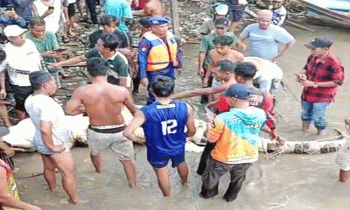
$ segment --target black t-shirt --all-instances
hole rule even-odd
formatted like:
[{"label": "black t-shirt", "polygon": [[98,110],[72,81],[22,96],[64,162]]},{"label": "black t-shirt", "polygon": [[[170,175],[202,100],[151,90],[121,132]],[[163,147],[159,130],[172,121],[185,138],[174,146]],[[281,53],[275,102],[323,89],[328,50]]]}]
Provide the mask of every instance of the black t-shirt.
[{"label": "black t-shirt", "polygon": [[[130,34],[126,32],[121,32],[117,30],[112,33],[119,39],[120,43],[119,47],[117,48],[123,48],[128,47],[133,44],[133,42],[132,38]],[[89,35],[89,37],[90,43],[89,48],[93,48],[96,46],[98,39],[100,39],[102,36],[103,35],[102,30],[99,30]]]}]

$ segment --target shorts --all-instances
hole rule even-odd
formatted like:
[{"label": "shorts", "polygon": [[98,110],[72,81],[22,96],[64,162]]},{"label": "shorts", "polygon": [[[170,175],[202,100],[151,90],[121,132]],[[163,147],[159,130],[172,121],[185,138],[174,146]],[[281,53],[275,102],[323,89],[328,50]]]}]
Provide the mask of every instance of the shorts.
[{"label": "shorts", "polygon": [[180,151],[180,153],[173,155],[174,154],[169,154],[158,152],[153,152],[151,149],[147,148],[147,159],[150,164],[155,168],[162,168],[168,165],[169,159],[172,161],[172,167],[176,167],[181,163],[185,161],[185,152],[184,147],[181,153]]},{"label": "shorts", "polygon": [[243,16],[245,8],[246,8],[248,4],[246,5],[229,5],[229,9],[227,17],[230,21],[237,22],[241,20]]},{"label": "shorts", "polygon": [[115,152],[116,155],[119,160],[131,160],[134,154],[133,143],[125,137],[124,137],[122,132],[126,125],[120,126],[94,126],[94,127],[90,125],[87,131],[87,139],[90,150],[92,155],[96,155],[100,154],[101,150],[108,148],[108,147]]},{"label": "shorts", "polygon": [[26,111],[24,105],[25,101],[29,95],[33,93],[33,90],[31,86],[22,86],[12,85],[12,89],[14,93],[15,102],[16,102],[15,108],[20,111]]},{"label": "shorts", "polygon": [[75,15],[75,3],[72,3],[68,5],[68,16],[71,17]]}]

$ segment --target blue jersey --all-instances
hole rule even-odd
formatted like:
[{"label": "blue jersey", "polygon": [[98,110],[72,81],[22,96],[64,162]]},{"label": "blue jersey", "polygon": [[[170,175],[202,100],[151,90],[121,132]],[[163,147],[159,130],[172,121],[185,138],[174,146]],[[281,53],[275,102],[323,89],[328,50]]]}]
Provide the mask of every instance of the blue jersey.
[{"label": "blue jersey", "polygon": [[186,140],[186,134],[184,131],[187,122],[188,116],[188,112],[186,103],[181,101],[174,101],[167,104],[161,104],[157,101],[149,105],[142,107],[141,110],[145,116],[145,121],[142,127],[143,127],[146,139],[146,143],[149,151],[150,150],[153,152],[159,152],[169,154],[177,154],[183,151]]}]

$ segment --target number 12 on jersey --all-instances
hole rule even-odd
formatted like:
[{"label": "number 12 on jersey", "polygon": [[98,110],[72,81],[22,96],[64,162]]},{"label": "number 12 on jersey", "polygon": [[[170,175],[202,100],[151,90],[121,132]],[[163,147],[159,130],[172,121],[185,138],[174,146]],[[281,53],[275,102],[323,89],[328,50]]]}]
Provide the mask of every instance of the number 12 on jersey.
[{"label": "number 12 on jersey", "polygon": [[176,120],[173,119],[173,120],[162,121],[161,123],[162,127],[162,131],[163,135],[174,134],[177,132],[177,128],[176,130],[178,124]]}]

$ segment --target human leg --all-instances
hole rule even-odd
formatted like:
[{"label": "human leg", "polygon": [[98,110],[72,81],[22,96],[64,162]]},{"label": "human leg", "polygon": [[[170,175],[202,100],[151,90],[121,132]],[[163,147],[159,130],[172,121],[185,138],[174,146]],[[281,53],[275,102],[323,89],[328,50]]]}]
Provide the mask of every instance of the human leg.
[{"label": "human leg", "polygon": [[135,187],[136,185],[136,170],[134,162],[131,160],[120,160],[120,161],[123,165],[125,173],[127,177],[129,184],[131,187]]},{"label": "human leg", "polygon": [[94,23],[92,24],[96,24],[98,23],[97,19],[96,8],[96,0],[86,0],[86,4],[89,10],[92,22]]},{"label": "human leg", "polygon": [[340,168],[339,177],[339,181],[342,182],[346,183],[350,182],[350,171],[345,171],[341,169]]},{"label": "human leg", "polygon": [[42,160],[43,160],[44,172],[44,177],[48,185],[50,190],[53,191],[56,189],[56,180],[55,171],[56,165],[53,159],[49,155],[45,155],[41,154]]},{"label": "human leg", "polygon": [[100,145],[98,142],[103,135],[104,134],[100,134],[90,129],[88,129],[87,132],[87,140],[90,150],[90,158],[94,166],[95,170],[97,173],[101,173],[103,171],[102,166],[102,161],[100,155]]},{"label": "human leg", "polygon": [[328,123],[327,124],[326,115],[326,111],[330,104],[330,102],[319,102],[317,103],[313,103],[313,116],[314,124],[318,131],[318,134],[322,134],[320,133],[326,128]]},{"label": "human leg", "polygon": [[162,191],[164,196],[170,196],[171,194],[171,189],[169,180],[168,169],[166,165],[165,167],[159,168],[157,168],[153,167],[154,170],[157,177],[158,185]]},{"label": "human leg", "polygon": [[310,130],[310,126],[312,121],[312,112],[313,106],[312,108],[312,103],[307,102],[305,101],[301,101],[301,111],[302,129],[304,131],[308,131]]},{"label": "human leg", "polygon": [[77,185],[75,175],[75,166],[72,154],[69,152],[64,152],[62,153],[58,153],[51,156],[54,161],[56,164],[61,174],[62,178],[62,184],[64,189],[67,193],[69,197],[69,202],[76,204],[80,202],[80,200],[78,196]]},{"label": "human leg", "polygon": [[0,104],[0,118],[4,120],[4,123],[6,127],[9,127],[13,125],[11,123],[8,116],[8,112],[6,107],[5,104]]},{"label": "human leg", "polygon": [[224,196],[224,199],[228,202],[233,201],[237,196],[242,187],[242,185],[244,181],[246,176],[245,177],[246,172],[252,164],[250,163],[242,163],[244,164],[240,164],[234,165],[230,171],[231,179],[229,186]]},{"label": "human leg", "polygon": [[212,158],[210,157],[206,168],[202,176],[202,188],[200,194],[201,197],[207,199],[215,196],[218,195],[219,179],[220,181],[221,176],[225,174],[228,170],[226,168],[226,164],[221,163],[216,161]]},{"label": "human leg", "polygon": [[177,166],[177,170],[180,177],[181,181],[183,185],[187,184],[189,171],[188,166],[184,161],[183,163],[181,163]]},{"label": "human leg", "polygon": [[102,163],[101,158],[99,154],[93,154],[91,151],[90,156],[91,160],[94,166],[96,172],[98,173],[102,173],[103,169],[102,168]]}]

